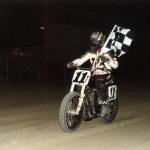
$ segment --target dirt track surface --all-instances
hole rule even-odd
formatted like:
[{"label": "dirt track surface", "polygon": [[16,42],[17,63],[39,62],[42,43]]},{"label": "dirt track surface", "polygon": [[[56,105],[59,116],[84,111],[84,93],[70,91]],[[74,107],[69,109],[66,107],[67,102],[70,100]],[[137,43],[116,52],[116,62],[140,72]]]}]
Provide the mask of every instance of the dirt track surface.
[{"label": "dirt track surface", "polygon": [[[60,128],[58,118],[60,104],[62,99],[69,90],[70,88],[70,82],[51,82],[50,86],[46,87],[42,85],[35,85],[27,84],[13,85],[5,86],[7,85],[0,86],[0,150],[92,150],[103,150],[101,149],[110,150],[148,150],[150,146],[150,101],[149,82],[142,80],[138,80],[120,79],[116,82],[118,86],[119,107],[119,111],[115,121],[111,124],[107,125],[103,125],[99,123],[97,119],[87,122],[83,121],[81,125],[77,131],[73,133],[64,133]],[[139,81],[137,85],[136,80]]]}]

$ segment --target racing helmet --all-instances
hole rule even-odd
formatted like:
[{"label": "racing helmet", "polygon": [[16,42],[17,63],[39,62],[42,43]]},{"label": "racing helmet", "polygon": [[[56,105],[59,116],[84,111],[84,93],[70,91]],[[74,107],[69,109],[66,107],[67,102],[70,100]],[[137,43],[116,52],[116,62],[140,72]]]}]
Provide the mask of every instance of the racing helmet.
[{"label": "racing helmet", "polygon": [[103,46],[104,44],[105,39],[105,35],[102,34],[104,33],[97,31],[96,31],[92,33],[90,37],[90,45],[92,50],[97,50]]}]

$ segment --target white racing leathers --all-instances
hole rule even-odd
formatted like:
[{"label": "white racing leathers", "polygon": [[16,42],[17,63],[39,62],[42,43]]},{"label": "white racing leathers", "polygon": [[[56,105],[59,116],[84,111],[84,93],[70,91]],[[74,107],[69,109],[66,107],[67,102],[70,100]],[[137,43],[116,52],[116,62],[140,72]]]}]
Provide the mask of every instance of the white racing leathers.
[{"label": "white racing leathers", "polygon": [[93,64],[95,60],[95,72],[94,70],[93,75],[99,75],[110,74],[112,71],[112,69],[116,69],[118,66],[118,62],[116,58],[111,56],[111,54],[107,53],[106,53],[102,55],[108,58],[108,61],[103,61],[99,58],[101,57],[97,57],[97,54],[89,51],[90,52],[84,53],[86,54],[81,57],[82,58],[75,59],[72,63],[75,65],[80,66],[85,62],[88,60],[90,60],[91,64]]}]

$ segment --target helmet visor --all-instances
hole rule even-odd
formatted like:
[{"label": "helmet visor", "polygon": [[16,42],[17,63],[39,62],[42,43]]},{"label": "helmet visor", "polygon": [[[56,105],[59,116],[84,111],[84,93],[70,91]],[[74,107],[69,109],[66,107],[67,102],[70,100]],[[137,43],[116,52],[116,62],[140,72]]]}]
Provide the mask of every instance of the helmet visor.
[{"label": "helmet visor", "polygon": [[100,42],[98,41],[91,40],[90,43],[90,44],[92,47],[96,47],[99,46]]}]

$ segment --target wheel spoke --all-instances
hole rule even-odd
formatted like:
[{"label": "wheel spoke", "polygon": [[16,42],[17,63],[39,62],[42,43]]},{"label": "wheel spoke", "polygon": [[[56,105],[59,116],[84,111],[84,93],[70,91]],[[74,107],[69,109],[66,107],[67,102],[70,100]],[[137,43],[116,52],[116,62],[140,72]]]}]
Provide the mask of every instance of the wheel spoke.
[{"label": "wheel spoke", "polygon": [[83,112],[82,108],[79,114],[80,115],[76,115],[76,109],[78,105],[79,99],[79,93],[75,92],[71,92],[67,94],[64,98],[61,104],[59,114],[59,119],[60,127],[61,127],[63,131],[68,132],[74,132],[80,125],[82,121],[82,110]]},{"label": "wheel spoke", "polygon": [[67,114],[67,118],[68,126],[71,128],[73,128],[78,125],[78,121],[79,123],[78,119],[80,119],[77,114],[76,116],[75,113],[78,103],[78,98],[76,98],[74,97],[70,102],[68,106],[67,112],[66,116]]}]

